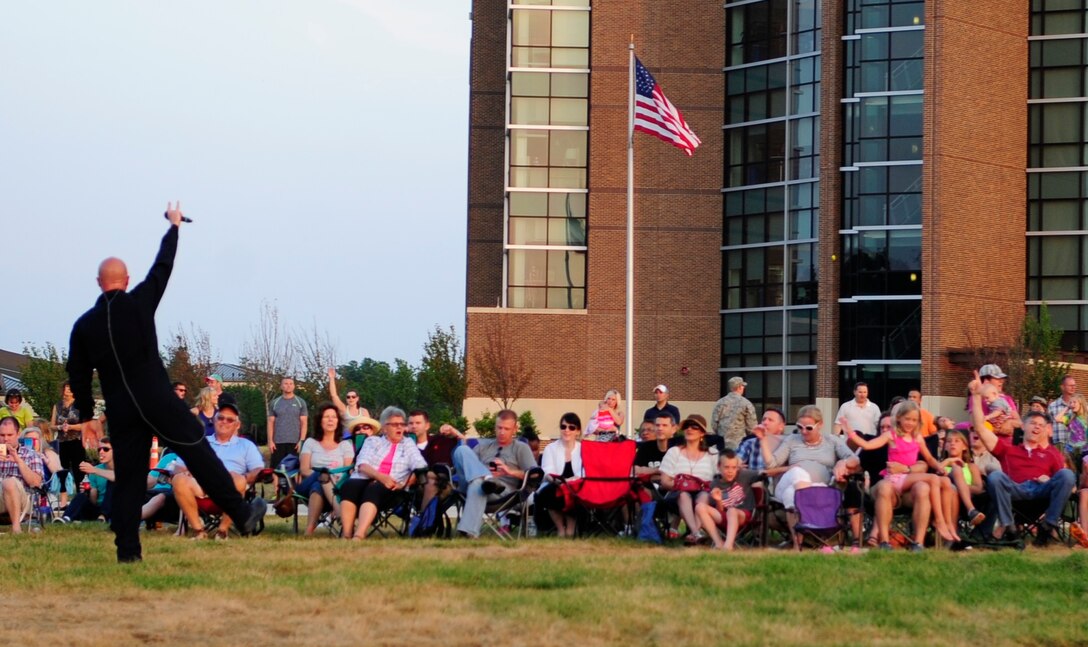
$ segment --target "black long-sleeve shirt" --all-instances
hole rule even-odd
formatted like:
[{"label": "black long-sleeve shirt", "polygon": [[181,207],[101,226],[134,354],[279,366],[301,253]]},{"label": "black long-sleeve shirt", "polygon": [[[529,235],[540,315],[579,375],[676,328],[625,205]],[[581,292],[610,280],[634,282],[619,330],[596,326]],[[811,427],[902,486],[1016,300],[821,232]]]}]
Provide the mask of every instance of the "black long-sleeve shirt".
[{"label": "black long-sleeve shirt", "polygon": [[72,329],[67,367],[72,391],[82,422],[93,418],[94,405],[91,387],[94,369],[98,369],[103,395],[108,405],[123,412],[145,397],[152,399],[169,389],[169,379],[159,353],[154,316],[171,274],[178,241],[178,227],[171,226],[162,239],[158,254],[146,278],[131,291],[113,290],[103,293],[92,307],[77,320]]}]

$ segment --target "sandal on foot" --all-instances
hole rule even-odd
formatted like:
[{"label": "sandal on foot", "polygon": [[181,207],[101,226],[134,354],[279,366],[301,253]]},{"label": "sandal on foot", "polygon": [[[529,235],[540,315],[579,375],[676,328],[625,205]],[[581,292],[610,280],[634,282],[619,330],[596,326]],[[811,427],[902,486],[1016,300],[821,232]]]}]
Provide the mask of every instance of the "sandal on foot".
[{"label": "sandal on foot", "polygon": [[869,536],[866,540],[865,545],[870,548],[877,548],[880,546],[880,542],[876,536]]},{"label": "sandal on foot", "polygon": [[985,521],[986,515],[976,509],[972,508],[968,513],[968,519],[972,526],[976,527]]}]

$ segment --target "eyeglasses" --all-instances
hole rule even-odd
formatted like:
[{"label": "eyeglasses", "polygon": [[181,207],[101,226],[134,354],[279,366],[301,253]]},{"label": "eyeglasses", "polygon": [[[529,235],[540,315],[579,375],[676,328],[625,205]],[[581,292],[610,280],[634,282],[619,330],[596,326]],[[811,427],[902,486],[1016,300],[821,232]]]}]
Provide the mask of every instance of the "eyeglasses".
[{"label": "eyeglasses", "polygon": [[112,447],[99,447],[97,451],[100,452],[107,452],[112,451]]},{"label": "eyeglasses", "polygon": [[402,422],[387,422],[385,423],[387,426],[394,427],[404,427],[406,423]]},{"label": "eyeglasses", "polygon": [[811,432],[817,429],[817,425],[798,425],[798,429]]},{"label": "eyeglasses", "polygon": [[348,400],[349,399],[358,399],[358,397],[359,396],[350,394],[346,396]]},{"label": "eyeglasses", "polygon": [[217,415],[216,418],[217,422],[232,423],[237,422],[240,418],[229,416]]},{"label": "eyeglasses", "polygon": [[575,430],[575,431],[579,429],[576,425],[561,424],[560,427],[561,430]]}]

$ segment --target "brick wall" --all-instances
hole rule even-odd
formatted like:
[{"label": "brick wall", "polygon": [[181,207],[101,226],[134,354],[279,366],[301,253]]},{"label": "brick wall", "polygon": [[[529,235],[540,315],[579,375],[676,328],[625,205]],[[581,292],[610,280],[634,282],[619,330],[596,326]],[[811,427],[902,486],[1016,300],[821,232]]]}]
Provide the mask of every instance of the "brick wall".
[{"label": "brick wall", "polygon": [[515,345],[532,358],[534,377],[528,398],[598,399],[608,388],[624,388],[626,153],[629,39],[633,33],[638,54],[703,142],[693,157],[646,134],[637,134],[635,150],[636,397],[650,397],[653,386],[664,381],[681,400],[714,400],[719,396],[722,214],[722,160],[724,13],[720,3],[703,3],[679,12],[674,4],[648,1],[596,3],[592,12],[587,311],[579,313],[501,310],[492,307],[501,295],[502,231],[502,66],[505,53],[505,3],[474,1],[470,151],[467,352],[469,356],[469,397],[480,397],[471,359],[475,347],[482,342],[487,317],[506,317],[516,333]]},{"label": "brick wall", "polygon": [[995,0],[985,3],[965,3],[952,0],[931,0],[926,6],[924,137],[922,390],[929,395],[961,395],[969,374],[949,363],[947,349],[1010,343],[1023,317],[1026,257],[1025,232],[1026,217],[1027,65],[1028,2]]}]

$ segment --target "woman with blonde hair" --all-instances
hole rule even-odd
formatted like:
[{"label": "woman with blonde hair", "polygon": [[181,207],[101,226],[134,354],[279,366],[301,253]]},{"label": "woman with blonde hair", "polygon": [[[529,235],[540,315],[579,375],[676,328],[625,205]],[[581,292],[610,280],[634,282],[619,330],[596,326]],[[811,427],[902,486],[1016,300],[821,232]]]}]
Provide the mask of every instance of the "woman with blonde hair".
[{"label": "woman with blonde hair", "polygon": [[597,409],[591,416],[590,421],[586,428],[585,435],[593,435],[597,441],[611,441],[616,439],[625,420],[625,413],[620,409],[621,397],[619,391],[615,389],[609,389],[599,403]]},{"label": "woman with blonde hair", "polygon": [[217,405],[218,397],[215,391],[212,387],[204,387],[199,391],[195,405],[190,411],[199,419],[205,430],[205,436],[210,436],[215,434],[215,417],[218,410]]}]

